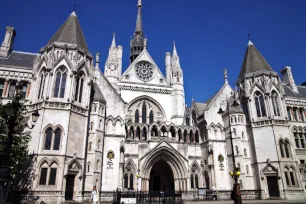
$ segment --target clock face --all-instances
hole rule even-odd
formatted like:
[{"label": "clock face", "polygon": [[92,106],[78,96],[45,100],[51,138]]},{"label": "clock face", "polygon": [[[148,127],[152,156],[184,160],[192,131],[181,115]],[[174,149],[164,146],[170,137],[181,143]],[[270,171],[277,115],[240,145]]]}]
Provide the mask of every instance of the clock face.
[{"label": "clock face", "polygon": [[135,65],[135,69],[136,75],[140,80],[144,81],[148,81],[152,79],[153,78],[154,70],[154,66],[150,63],[145,61],[141,61],[139,62]]}]

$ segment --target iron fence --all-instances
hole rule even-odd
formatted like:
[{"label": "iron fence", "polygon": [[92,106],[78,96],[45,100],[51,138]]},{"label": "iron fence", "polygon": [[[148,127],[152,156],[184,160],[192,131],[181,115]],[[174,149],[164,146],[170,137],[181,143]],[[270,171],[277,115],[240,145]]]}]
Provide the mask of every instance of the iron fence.
[{"label": "iron fence", "polygon": [[165,192],[161,191],[161,192],[152,191],[148,192],[138,191],[129,191],[125,192],[119,191],[115,191],[117,192],[114,192],[113,200],[113,204],[121,204],[121,199],[124,198],[134,198],[136,201],[136,203],[143,204],[182,204],[184,203],[182,199],[182,193],[180,192]]}]

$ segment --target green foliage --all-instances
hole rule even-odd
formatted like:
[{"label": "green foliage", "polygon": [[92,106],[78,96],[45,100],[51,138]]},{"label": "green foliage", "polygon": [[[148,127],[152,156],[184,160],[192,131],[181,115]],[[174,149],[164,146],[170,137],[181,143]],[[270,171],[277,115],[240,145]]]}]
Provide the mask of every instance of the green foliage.
[{"label": "green foliage", "polygon": [[[22,197],[30,191],[32,186],[32,182],[34,178],[34,167],[33,156],[29,154],[28,146],[31,139],[30,132],[26,130],[29,118],[26,110],[26,106],[24,105],[25,101],[20,101],[15,97],[11,103],[4,104],[0,104],[0,158],[10,158],[8,162],[10,169],[10,173],[12,196],[15,200],[14,203],[20,203],[23,198]],[[9,141],[8,136],[10,133],[11,137],[11,142],[10,151],[8,151],[9,147]],[[11,110],[10,113],[10,117],[8,117],[7,110]],[[7,157],[8,152],[10,152],[10,157]]]}]

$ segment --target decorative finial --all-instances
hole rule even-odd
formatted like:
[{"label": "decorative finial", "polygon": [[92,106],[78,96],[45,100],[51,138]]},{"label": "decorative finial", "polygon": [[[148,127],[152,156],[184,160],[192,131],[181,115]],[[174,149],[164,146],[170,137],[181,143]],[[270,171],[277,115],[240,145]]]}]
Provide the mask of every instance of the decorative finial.
[{"label": "decorative finial", "polygon": [[227,70],[225,68],[223,72],[224,76],[225,84],[228,84],[228,77]]},{"label": "decorative finial", "polygon": [[138,4],[137,7],[142,7],[142,0],[138,0]]},{"label": "decorative finial", "polygon": [[115,37],[116,33],[117,32],[113,32],[113,37]]},{"label": "decorative finial", "polygon": [[250,33],[248,33],[248,45],[253,45],[252,41],[251,40]]},{"label": "decorative finial", "polygon": [[174,40],[173,43],[174,47],[176,44],[176,42]]}]

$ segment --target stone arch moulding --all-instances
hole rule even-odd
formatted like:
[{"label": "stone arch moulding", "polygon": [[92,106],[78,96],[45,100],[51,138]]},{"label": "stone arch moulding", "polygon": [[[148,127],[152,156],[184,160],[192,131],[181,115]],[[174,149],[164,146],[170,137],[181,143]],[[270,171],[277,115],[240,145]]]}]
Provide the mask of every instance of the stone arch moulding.
[{"label": "stone arch moulding", "polygon": [[[158,119],[162,118],[162,121],[165,121],[167,117],[166,118],[166,114],[163,108],[160,104],[159,102],[152,98],[148,96],[143,95],[134,99],[130,102],[129,103],[126,107],[126,118],[128,118],[133,115],[137,107],[137,104],[141,102],[142,101],[146,101],[147,103],[149,102],[152,107],[151,107],[154,111],[154,118]],[[160,117],[156,115],[156,112],[160,112]],[[137,108],[140,109],[140,107]]]},{"label": "stone arch moulding", "polygon": [[[181,155],[181,154],[171,147],[164,145],[165,146],[159,145],[157,146],[160,146],[155,148],[143,157],[140,160],[140,165],[141,169],[140,173],[142,178],[150,179],[150,174],[153,167],[155,163],[162,159],[169,164],[170,167],[173,173],[174,179],[182,179],[187,178],[187,172],[188,160]],[[163,143],[168,143],[164,141],[163,141]]]},{"label": "stone arch moulding", "polygon": [[65,169],[65,174],[63,175],[67,176],[68,174],[72,174],[79,175],[79,176],[81,179],[83,174],[83,170],[82,166],[78,160],[79,159],[75,156],[67,163],[67,167],[65,164],[66,168]]}]

